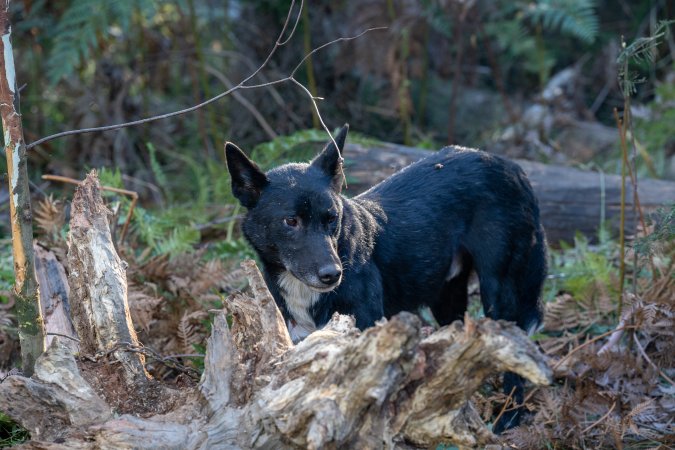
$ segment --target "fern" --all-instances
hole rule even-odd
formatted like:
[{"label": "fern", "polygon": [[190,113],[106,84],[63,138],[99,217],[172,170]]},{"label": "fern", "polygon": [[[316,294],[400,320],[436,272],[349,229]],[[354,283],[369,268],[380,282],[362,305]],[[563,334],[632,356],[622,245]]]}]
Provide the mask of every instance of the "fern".
[{"label": "fern", "polygon": [[559,30],[563,33],[577,38],[588,44],[592,44],[597,36],[599,27],[598,22],[598,17],[595,11],[595,0],[539,0],[529,6],[525,11],[525,16],[531,21],[535,23],[541,24],[544,31],[555,31]]},{"label": "fern", "polygon": [[[115,1],[99,0],[74,0],[64,11],[58,21],[53,33],[53,44],[47,62],[47,76],[52,85],[70,75],[85,61],[91,58],[94,49],[98,46],[99,40],[113,37],[128,32],[131,25],[131,19],[135,11],[140,11],[145,16],[150,15],[154,9],[154,0],[119,0]],[[119,31],[114,31],[115,25]]]},{"label": "fern", "polygon": [[97,170],[99,178],[100,184],[102,186],[112,187],[117,188],[124,188],[122,180],[122,176],[119,168],[112,169],[105,167],[103,167]]},{"label": "fern", "polygon": [[190,226],[181,226],[173,229],[170,234],[157,242],[155,246],[157,252],[161,254],[167,254],[173,257],[183,253],[191,252],[199,241],[200,237],[199,231]]},{"label": "fern", "polygon": [[157,159],[156,149],[152,143],[149,142],[146,144],[149,151],[151,169],[156,180],[158,184],[162,190],[165,197],[170,201],[171,199],[169,185],[168,180],[165,173]]},{"label": "fern", "polygon": [[669,33],[669,28],[675,21],[675,20],[661,21],[652,36],[639,38],[629,45],[623,44],[624,48],[617,58],[617,62],[619,69],[619,81],[624,97],[627,98],[636,92],[636,86],[645,80],[633,72],[629,70],[629,63],[650,63],[654,62],[656,55],[656,48]]},{"label": "fern", "polygon": [[167,254],[172,258],[182,253],[192,252],[195,245],[199,242],[200,236],[199,231],[190,225],[185,225],[187,219],[183,213],[191,213],[182,209],[170,209],[159,215],[152,214],[141,207],[137,207],[134,212],[135,225],[134,230],[142,242],[153,249],[153,255],[158,255]]}]

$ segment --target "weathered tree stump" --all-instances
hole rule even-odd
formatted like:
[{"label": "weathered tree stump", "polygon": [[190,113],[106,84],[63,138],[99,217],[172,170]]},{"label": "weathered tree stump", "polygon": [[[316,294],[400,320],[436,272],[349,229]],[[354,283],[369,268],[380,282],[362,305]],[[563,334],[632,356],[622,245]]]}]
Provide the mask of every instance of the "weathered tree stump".
[{"label": "weathered tree stump", "polygon": [[[69,282],[72,299],[72,318],[79,337],[81,351],[90,355],[111,350],[115,345],[122,344],[138,346],[138,340],[131,321],[127,298],[126,265],[119,257],[115,249],[107,217],[111,214],[103,202],[96,172],[92,171],[77,189],[72,202],[70,228],[68,239]],[[143,355],[117,350],[113,352],[116,359],[122,363],[128,383],[130,385],[149,379],[145,370]]]}]

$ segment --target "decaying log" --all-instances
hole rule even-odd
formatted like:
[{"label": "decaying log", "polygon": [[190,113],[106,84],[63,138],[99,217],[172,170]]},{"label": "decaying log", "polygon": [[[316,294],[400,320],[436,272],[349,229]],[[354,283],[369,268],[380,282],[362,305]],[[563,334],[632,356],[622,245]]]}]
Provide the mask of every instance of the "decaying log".
[{"label": "decaying log", "polygon": [[[72,299],[72,318],[80,340],[80,348],[83,353],[91,355],[112,350],[114,346],[122,343],[137,346],[138,340],[131,320],[127,298],[126,265],[119,257],[114,246],[108,221],[109,211],[103,202],[100,192],[98,177],[94,170],[77,189],[72,202],[70,228],[68,239],[68,259],[70,270],[68,281],[70,286]],[[142,354],[114,350],[114,357],[124,365],[127,380],[130,385],[148,379]]]},{"label": "decaying log", "polygon": [[[37,244],[34,244],[36,274],[39,285],[40,304],[47,334],[47,345],[50,346],[55,334],[67,336],[73,338],[77,337],[71,318],[68,281],[63,265],[58,261],[54,253]],[[78,351],[77,341],[73,339],[65,339],[61,342],[74,353]]]},{"label": "decaying log", "polygon": [[427,336],[417,315],[402,313],[363,332],[355,329],[353,318],[336,314],[326,327],[293,346],[281,316],[253,262],[244,263],[253,295],[238,293],[229,297],[223,310],[216,314],[208,343],[204,372],[199,387],[184,389],[181,403],[170,413],[145,418],[127,414],[115,418],[79,374],[73,357],[57,338],[38,363],[34,380],[12,375],[0,387],[0,408],[35,434],[25,448],[163,448],[198,449],[305,448],[314,449],[349,448],[425,448],[443,442],[466,446],[486,445],[494,439],[468,400],[489,374],[507,370],[519,373],[538,385],[550,382],[551,372],[536,347],[521,330],[511,324],[484,319],[451,324]]},{"label": "decaying log", "polygon": [[34,377],[30,378],[19,376],[9,376],[0,386],[0,410],[14,418],[30,431],[34,440],[56,441],[62,439],[76,428],[108,420],[111,416],[111,409],[101,398],[96,395],[91,387],[80,375],[75,359],[69,349],[60,343],[60,337],[56,337],[46,352],[36,361]]},{"label": "decaying log", "polygon": [[[597,237],[602,215],[602,205],[605,204],[605,216],[611,230],[618,235],[619,223],[621,179],[619,175],[608,175],[561,166],[550,165],[522,160],[517,160],[529,177],[539,201],[542,220],[549,242],[556,244],[560,241],[572,242],[577,231],[593,240]],[[347,195],[356,195],[411,163],[428,155],[430,151],[391,144],[384,144],[368,147],[356,144],[347,144],[344,154],[348,186]],[[671,205],[675,198],[675,182],[647,179],[640,179],[638,186],[641,207],[647,215],[660,207]],[[626,215],[626,234],[634,234],[637,224],[631,212]],[[626,197],[629,211],[631,211],[633,198],[632,187],[628,181]]]}]

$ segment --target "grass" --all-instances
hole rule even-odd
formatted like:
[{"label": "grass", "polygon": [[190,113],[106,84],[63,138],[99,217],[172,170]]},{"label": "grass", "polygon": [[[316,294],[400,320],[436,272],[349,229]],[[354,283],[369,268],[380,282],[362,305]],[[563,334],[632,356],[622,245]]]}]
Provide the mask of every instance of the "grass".
[{"label": "grass", "polygon": [[20,444],[30,439],[30,435],[28,431],[21,427],[0,411],[0,448],[5,448]]}]

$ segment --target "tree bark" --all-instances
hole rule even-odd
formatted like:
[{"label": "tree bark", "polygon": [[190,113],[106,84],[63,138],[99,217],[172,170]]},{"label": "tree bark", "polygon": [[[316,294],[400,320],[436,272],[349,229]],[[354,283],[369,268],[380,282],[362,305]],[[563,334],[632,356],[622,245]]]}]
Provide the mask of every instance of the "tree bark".
[{"label": "tree bark", "polygon": [[[602,208],[604,203],[604,217],[612,232],[618,235],[619,225],[621,176],[615,175],[604,175],[600,173],[522,160],[516,160],[526,173],[538,198],[542,220],[549,243],[556,245],[561,241],[573,242],[576,233],[580,232],[591,240],[596,240],[603,215]],[[344,153],[348,184],[347,195],[355,195],[365,190],[406,166],[431,154],[426,150],[392,144],[365,146],[348,143]],[[641,178],[638,190],[641,205],[646,215],[661,207],[670,205],[675,197],[675,182]],[[630,213],[626,218],[625,230],[627,234],[635,234],[637,223]],[[627,209],[632,207],[632,185],[627,182]]]},{"label": "tree bark", "polygon": [[33,367],[37,358],[45,350],[45,335],[34,265],[32,222],[32,216],[27,168],[27,160],[19,104],[19,99],[11,39],[11,25],[9,19],[9,0],[6,0],[4,5],[0,5],[0,29],[2,36],[0,43],[0,114],[2,118],[10,195],[10,210],[15,278],[14,292],[16,300],[16,307],[19,329],[23,371],[28,375],[33,374]]},{"label": "tree bark", "polygon": [[321,449],[352,448],[428,448],[441,442],[470,447],[487,445],[495,440],[468,399],[491,373],[513,370],[537,384],[549,384],[552,373],[534,344],[513,324],[486,319],[458,321],[427,336],[416,316],[404,312],[363,332],[355,328],[353,318],[336,314],[325,328],[316,332],[297,345],[292,344],[282,317],[253,261],[244,263],[253,296],[239,293],[228,298],[224,310],[216,314],[207,347],[204,373],[198,387],[183,390],[180,404],[169,413],[147,417],[129,414],[113,417],[108,406],[82,377],[73,357],[57,338],[38,363],[34,379],[11,375],[0,387],[0,408],[31,431],[33,439],[22,447],[30,449],[83,448],[134,448],[159,449],[198,449],[221,448],[244,449],[296,448]]}]

